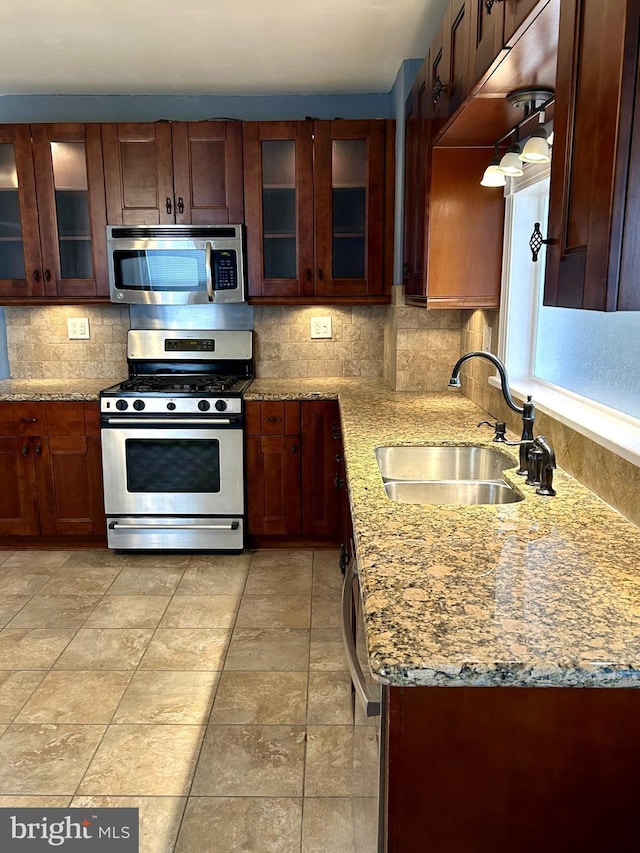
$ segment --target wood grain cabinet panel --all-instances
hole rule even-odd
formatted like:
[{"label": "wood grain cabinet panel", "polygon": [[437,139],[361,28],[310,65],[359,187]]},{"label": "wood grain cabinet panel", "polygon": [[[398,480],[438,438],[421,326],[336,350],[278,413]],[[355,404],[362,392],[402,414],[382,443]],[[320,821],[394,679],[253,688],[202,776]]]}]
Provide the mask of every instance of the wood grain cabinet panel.
[{"label": "wood grain cabinet panel", "polygon": [[242,167],[242,144],[240,123],[231,122],[197,122],[116,123],[102,125],[108,224],[223,224],[243,222]]},{"label": "wood grain cabinet panel", "polygon": [[343,468],[343,451],[340,430],[339,410],[337,401],[305,401],[302,405],[302,503],[303,533],[313,537],[327,537],[334,540],[339,538],[341,522],[341,499],[346,489]]},{"label": "wood grain cabinet panel", "polygon": [[520,28],[532,14],[536,8],[544,5],[544,0],[504,0],[505,9],[504,26],[504,44],[509,47],[517,36]]},{"label": "wood grain cabinet panel", "polygon": [[106,259],[106,211],[100,126],[88,124],[37,124],[29,126],[5,126],[0,129],[0,257],[0,297],[5,301],[77,301],[96,299],[105,300],[108,295],[108,277]]},{"label": "wood grain cabinet panel", "polygon": [[640,242],[637,237],[640,189],[640,115],[637,86],[640,21],[640,5],[634,2],[567,0],[561,5],[550,205],[544,302],[549,305],[596,310],[640,310],[640,287],[637,272],[640,261]]},{"label": "wood grain cabinet panel", "polygon": [[105,527],[103,500],[98,404],[94,403],[58,402],[0,403],[0,466],[3,484],[7,484],[7,493],[0,498],[0,533],[4,535],[85,536],[103,535]]}]

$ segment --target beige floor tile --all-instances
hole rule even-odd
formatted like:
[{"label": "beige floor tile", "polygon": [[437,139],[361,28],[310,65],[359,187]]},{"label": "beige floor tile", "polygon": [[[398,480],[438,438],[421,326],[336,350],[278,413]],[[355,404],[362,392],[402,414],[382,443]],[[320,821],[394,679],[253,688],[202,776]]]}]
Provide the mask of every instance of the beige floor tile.
[{"label": "beige floor tile", "polygon": [[0,725],[0,739],[4,733],[8,728],[8,725]]},{"label": "beige floor tile", "polygon": [[108,729],[77,791],[78,795],[183,796],[188,792],[205,727],[186,725],[112,725]]},{"label": "beige floor tile", "polygon": [[84,624],[84,628],[156,628],[171,598],[169,595],[107,595],[99,602]]},{"label": "beige floor tile", "polygon": [[341,589],[344,576],[340,569],[340,552],[336,549],[328,550],[316,550],[313,554],[313,583],[314,587],[327,587],[333,589]]},{"label": "beige floor tile", "polygon": [[354,728],[346,725],[320,726],[308,726],[307,747],[305,770],[305,797],[328,797],[375,796],[377,786],[377,776],[371,769],[377,766],[377,743],[374,729],[367,727]]},{"label": "beige floor tile", "polygon": [[310,655],[310,671],[348,671],[348,668],[341,631],[334,629],[323,629],[313,628],[311,632]]},{"label": "beige floor tile", "polygon": [[109,723],[131,678],[131,672],[69,671],[51,671],[41,682],[16,718],[16,722],[23,723],[93,724]]},{"label": "beige floor tile", "polygon": [[80,628],[102,596],[96,595],[80,595],[46,596],[41,593],[31,599],[13,619],[10,624],[9,628]]},{"label": "beige floor tile", "polygon": [[47,671],[30,671],[0,671],[0,723],[11,723],[45,676]]},{"label": "beige floor tile", "polygon": [[289,595],[283,594],[282,596],[260,595],[244,595],[241,604],[236,624],[238,628],[309,628],[311,617],[311,597],[307,595]]},{"label": "beige floor tile", "polygon": [[105,726],[87,725],[21,725],[13,724],[0,739],[0,794],[73,794],[85,771],[105,731]]},{"label": "beige floor tile", "polygon": [[249,563],[249,557],[245,555],[238,555],[233,557],[227,557],[222,559],[229,561],[241,558],[241,562],[235,563],[228,562],[219,564],[211,562],[195,563],[196,558],[202,561],[203,557],[192,557],[192,561],[186,570],[176,590],[177,594],[194,595],[242,595],[248,573]]},{"label": "beige floor tile", "polygon": [[[301,800],[292,798],[232,797],[191,797],[188,802],[175,851],[179,853],[247,853],[300,853],[300,839],[302,812]],[[340,853],[336,849],[330,853]]]},{"label": "beige floor tile", "polygon": [[24,670],[49,669],[72,639],[76,633],[76,629],[72,628],[62,629],[18,629],[4,628],[0,634],[0,669]]},{"label": "beige floor tile", "polygon": [[69,568],[79,567],[111,566],[123,569],[127,567],[147,568],[152,567],[180,567],[185,568],[190,562],[189,554],[165,554],[161,553],[147,554],[118,554],[108,549],[101,549],[97,550],[86,550],[73,552],[64,565]]},{"label": "beige floor tile", "polygon": [[3,595],[0,604],[0,630],[4,627],[21,609],[30,599],[31,595]]},{"label": "beige floor tile", "polygon": [[69,558],[74,552],[59,550],[50,551],[40,550],[21,550],[15,552],[6,560],[2,564],[2,569],[10,567],[25,568],[39,571],[43,573],[55,571],[67,562]]},{"label": "beige floor tile", "polygon": [[236,628],[232,636],[225,664],[225,671],[247,670],[278,671],[307,671],[309,658],[309,631],[298,629],[242,629]]},{"label": "beige floor tile", "polygon": [[310,672],[309,677],[308,706],[307,719],[308,724],[325,725],[351,725],[353,721],[351,682],[349,672]]},{"label": "beige floor tile", "polygon": [[232,628],[235,621],[241,596],[225,595],[181,595],[175,594],[171,600],[160,623],[160,627],[165,628]]},{"label": "beige floor tile", "polygon": [[187,800],[186,797],[166,797],[86,796],[78,796],[71,801],[71,808],[139,808],[139,853],[173,853],[176,838]]},{"label": "beige floor tile", "polygon": [[312,601],[311,624],[312,628],[341,628],[341,600],[339,592],[335,591],[332,593],[313,594]]},{"label": "beige floor tile", "polygon": [[0,550],[0,566],[11,557],[13,556],[15,552],[7,550],[7,551]]},{"label": "beige floor tile", "polygon": [[229,641],[230,631],[221,629],[157,629],[140,664],[142,670],[186,670],[218,671],[222,670]]},{"label": "beige floor tile", "polygon": [[192,794],[196,796],[274,796],[295,797],[301,795],[303,782],[305,739],[305,727],[285,726],[227,726],[211,725],[207,729],[193,784]]},{"label": "beige floor tile", "polygon": [[92,593],[99,594],[106,592],[121,570],[116,567],[105,566],[71,567],[64,565],[39,591],[39,595],[68,595]]},{"label": "beige floor tile", "polygon": [[133,677],[118,707],[113,720],[113,724],[164,724],[203,725],[207,722],[218,684],[219,672],[138,671]]},{"label": "beige floor tile", "polygon": [[373,797],[367,798],[305,798],[302,839],[302,853],[370,853],[377,853],[377,800]]},{"label": "beige floor tile", "polygon": [[156,566],[152,565],[146,566],[142,565],[128,566],[122,569],[118,576],[109,588],[108,595],[160,595],[173,594],[184,572],[184,566],[168,564]]},{"label": "beige floor tile", "polygon": [[264,551],[254,555],[249,572],[245,589],[245,594],[252,595],[305,595],[310,593],[312,584],[312,552],[288,551]]},{"label": "beige floor tile", "polygon": [[222,672],[210,720],[211,724],[248,724],[303,725],[306,720],[307,690],[307,674],[303,672]]},{"label": "beige floor tile", "polygon": [[128,670],[137,668],[153,633],[151,629],[104,629],[92,628],[79,630],[55,665],[56,670]]},{"label": "beige floor tile", "polygon": [[65,808],[70,805],[71,797],[51,795],[46,796],[12,795],[0,796],[0,808]]},{"label": "beige floor tile", "polygon": [[0,585],[4,595],[8,596],[25,595],[29,597],[40,590],[55,574],[56,569],[46,570],[38,570],[37,568],[21,567],[17,567],[5,568],[4,566],[0,568]]}]

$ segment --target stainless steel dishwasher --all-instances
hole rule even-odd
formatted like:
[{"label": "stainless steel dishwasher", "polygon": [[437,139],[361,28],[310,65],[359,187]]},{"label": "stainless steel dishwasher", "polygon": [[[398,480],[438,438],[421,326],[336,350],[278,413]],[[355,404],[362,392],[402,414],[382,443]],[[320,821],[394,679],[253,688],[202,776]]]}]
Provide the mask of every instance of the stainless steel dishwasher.
[{"label": "stainless steel dishwasher", "polygon": [[367,786],[359,785],[358,790],[362,792],[366,786],[368,796],[356,796],[352,798],[353,808],[353,830],[354,846],[357,853],[384,853],[385,778],[384,765],[385,744],[384,719],[385,721],[386,692],[380,683],[374,679],[369,667],[365,636],[361,591],[354,546],[352,541],[350,550],[351,554],[345,573],[342,594],[342,634],[352,685],[354,740],[354,771],[361,780],[367,780]]}]

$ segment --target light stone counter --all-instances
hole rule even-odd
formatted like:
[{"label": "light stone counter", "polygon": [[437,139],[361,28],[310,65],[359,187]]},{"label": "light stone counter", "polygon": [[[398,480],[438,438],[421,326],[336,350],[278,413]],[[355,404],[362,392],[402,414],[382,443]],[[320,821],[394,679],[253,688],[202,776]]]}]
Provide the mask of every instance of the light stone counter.
[{"label": "light stone counter", "polygon": [[504,477],[526,496],[516,504],[465,506],[425,506],[394,503],[387,497],[373,452],[377,445],[451,443],[491,445],[491,431],[475,427],[487,414],[459,394],[417,395],[387,391],[382,381],[338,380],[256,380],[249,393],[259,399],[313,399],[312,390],[339,399],[350,496],[362,588],[370,666],[381,681],[396,685],[465,686],[475,685],[640,687],[640,530],[560,469],[555,472],[556,498],[541,498],[516,475],[517,454],[513,452],[514,469]]},{"label": "light stone counter", "polygon": [[0,380],[0,402],[47,401],[97,401],[100,390],[112,385],[114,381],[107,378],[97,379],[78,378],[73,380],[41,379],[10,379]]}]

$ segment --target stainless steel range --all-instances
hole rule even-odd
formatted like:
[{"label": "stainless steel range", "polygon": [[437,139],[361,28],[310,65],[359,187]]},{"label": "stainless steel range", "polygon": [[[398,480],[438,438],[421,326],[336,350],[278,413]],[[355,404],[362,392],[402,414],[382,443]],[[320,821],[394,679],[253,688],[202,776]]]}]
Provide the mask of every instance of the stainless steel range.
[{"label": "stainless steel range", "polygon": [[252,331],[170,330],[129,330],[128,337],[129,378],[100,392],[103,472],[108,546],[117,550],[171,550],[242,551],[245,543],[244,418],[243,393],[253,378]]}]

